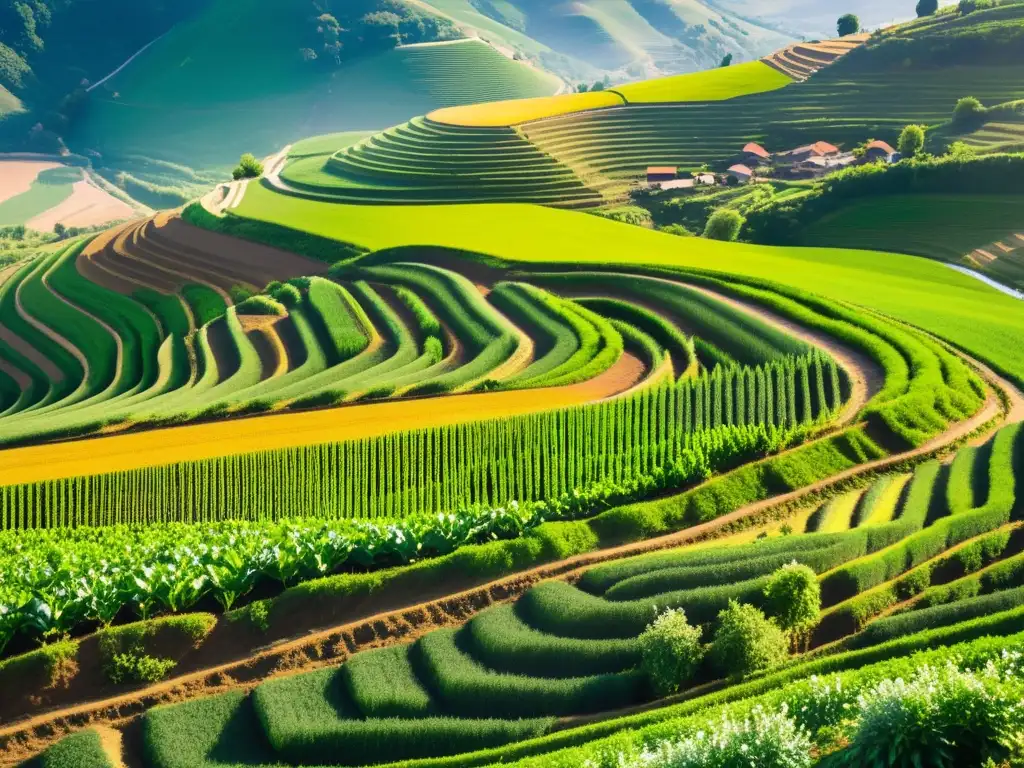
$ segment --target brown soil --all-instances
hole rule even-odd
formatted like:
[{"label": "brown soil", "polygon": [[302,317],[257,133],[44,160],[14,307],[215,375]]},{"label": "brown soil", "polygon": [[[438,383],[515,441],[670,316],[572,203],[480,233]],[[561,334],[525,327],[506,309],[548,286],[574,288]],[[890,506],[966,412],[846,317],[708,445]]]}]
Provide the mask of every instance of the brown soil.
[{"label": "brown soil", "polygon": [[32,183],[42,171],[60,167],[60,163],[44,161],[0,160],[0,203],[28,191]]}]

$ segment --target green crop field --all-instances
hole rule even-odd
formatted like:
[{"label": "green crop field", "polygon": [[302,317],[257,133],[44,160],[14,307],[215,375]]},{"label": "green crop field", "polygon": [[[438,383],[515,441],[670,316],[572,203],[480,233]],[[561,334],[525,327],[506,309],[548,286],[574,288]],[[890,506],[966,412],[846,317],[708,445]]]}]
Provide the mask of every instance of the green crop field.
[{"label": "green crop field", "polygon": [[0,203],[0,226],[6,226],[23,224],[32,218],[58,205],[72,195],[73,184],[83,178],[81,170],[77,168],[61,167],[42,171],[33,182],[29,190],[6,200]]},{"label": "green crop field", "polygon": [[[1010,768],[1024,759],[1024,302],[995,285],[1024,285],[1024,233],[1016,145],[1024,0],[956,5],[876,33],[790,44],[758,61],[713,68],[728,52],[739,58],[778,34],[733,13],[743,2],[601,0],[552,5],[523,0],[409,0],[296,10],[284,0],[213,1],[200,7],[88,96],[73,141],[99,173],[174,209],[39,247],[16,226],[1,229],[0,355],[0,764],[21,768],[845,768]],[[907,122],[928,128],[921,156],[877,162],[858,151],[844,171],[726,188],[628,190],[650,165],[724,170],[750,140],[776,150],[823,140],[851,149],[874,137],[892,141]],[[227,182],[211,169],[246,149],[273,157],[262,172]],[[0,207],[2,217],[72,181],[57,173]],[[681,71],[696,73],[621,85],[628,72]],[[834,13],[785,0],[811,21]],[[594,61],[620,69],[605,83]],[[756,15],[776,19],[778,1]]]},{"label": "green crop field", "polygon": [[1012,341],[1024,318],[1024,305],[944,266],[896,255],[835,249],[781,248],[723,244],[705,240],[684,240],[583,214],[536,207],[501,205],[385,208],[334,205],[278,195],[268,189],[251,189],[236,212],[240,215],[278,224],[301,222],[302,229],[376,249],[412,245],[434,245],[467,250],[514,261],[533,262],[550,260],[549,254],[558,254],[557,261],[589,264],[607,262],[680,266],[748,275],[787,284],[836,299],[867,306],[918,325],[947,338],[1016,378],[1024,381],[1024,358]]},{"label": "green crop field", "polygon": [[758,61],[711,70],[701,73],[640,82],[616,87],[615,91],[623,96],[628,104],[724,100],[741,96],[775,90],[791,84],[792,79]]}]

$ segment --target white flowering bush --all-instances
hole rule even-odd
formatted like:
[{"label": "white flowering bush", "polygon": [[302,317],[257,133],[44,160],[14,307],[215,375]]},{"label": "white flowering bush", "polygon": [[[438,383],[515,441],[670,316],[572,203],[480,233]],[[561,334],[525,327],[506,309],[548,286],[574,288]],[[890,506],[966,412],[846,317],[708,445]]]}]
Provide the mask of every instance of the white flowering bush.
[{"label": "white flowering bush", "polygon": [[837,756],[837,764],[852,766],[885,766],[889,768],[951,768],[980,765],[989,760],[999,762],[1024,756],[1024,684],[1020,678],[1020,659],[1005,655],[998,661],[991,661],[980,671],[963,671],[950,661],[945,667],[922,666],[909,681],[900,678],[881,681],[858,695],[856,710],[857,728],[850,746]]},{"label": "white flowering bush", "polygon": [[641,668],[647,675],[655,692],[660,696],[666,696],[676,692],[692,678],[704,656],[705,649],[701,642],[702,630],[689,624],[685,612],[681,609],[668,609],[657,617],[640,636],[638,641],[641,654]]},{"label": "white flowering bush", "polygon": [[794,686],[787,700],[787,706],[799,723],[813,734],[817,734],[822,728],[836,728],[849,718],[856,707],[857,691],[844,683],[840,675],[824,677],[813,676],[807,681]]},{"label": "white flowering bush", "polygon": [[713,726],[676,740],[666,741],[633,755],[619,754],[614,762],[604,762],[599,766],[592,762],[586,763],[587,768],[688,768],[809,768],[813,761],[811,756],[812,742],[807,731],[796,724],[784,706],[778,711],[769,711],[756,706],[747,718],[741,721],[731,719],[725,715]]}]

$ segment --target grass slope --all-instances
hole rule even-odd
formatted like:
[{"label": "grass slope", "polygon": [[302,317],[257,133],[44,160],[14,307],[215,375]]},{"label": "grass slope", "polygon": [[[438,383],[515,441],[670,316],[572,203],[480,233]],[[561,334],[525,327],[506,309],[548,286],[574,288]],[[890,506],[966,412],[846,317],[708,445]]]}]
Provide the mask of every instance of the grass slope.
[{"label": "grass slope", "polygon": [[88,111],[70,138],[74,147],[122,155],[144,155],[196,167],[224,166],[245,150],[264,155],[302,136],[330,131],[378,129],[438,107],[492,99],[539,96],[556,92],[558,79],[514,61],[479,41],[468,40],[449,45],[411,46],[357,59],[336,69],[303,60],[298,52],[305,44],[308,22],[287,0],[215,0],[193,19],[175,27],[123,71],[92,93]]},{"label": "grass slope", "polygon": [[1024,382],[1024,354],[1018,342],[1020,329],[1024,324],[1024,304],[943,266],[908,257],[866,251],[762,247],[676,237],[577,213],[531,206],[505,205],[380,207],[335,205],[282,196],[253,185],[236,212],[242,216],[306,229],[321,236],[356,242],[373,249],[410,245],[438,245],[478,252],[516,261],[549,261],[555,253],[559,261],[599,264],[615,263],[666,264],[756,276],[876,309],[937,333]]},{"label": "grass slope", "polygon": [[791,78],[760,61],[755,61],[732,66],[709,70],[702,72],[644,81],[616,87],[614,91],[622,95],[629,104],[706,101],[718,101],[751,94],[776,90],[792,83]]},{"label": "grass slope", "polygon": [[[979,268],[996,279],[1017,287],[1024,285],[1024,258],[1019,254],[990,246],[996,242],[1013,240],[1015,235],[1024,232],[1024,197],[992,195],[894,195],[851,201],[847,206],[809,225],[802,236],[803,243],[812,246],[846,247],[903,252]],[[979,247],[996,259],[990,262],[984,259],[969,261],[964,259]]]}]

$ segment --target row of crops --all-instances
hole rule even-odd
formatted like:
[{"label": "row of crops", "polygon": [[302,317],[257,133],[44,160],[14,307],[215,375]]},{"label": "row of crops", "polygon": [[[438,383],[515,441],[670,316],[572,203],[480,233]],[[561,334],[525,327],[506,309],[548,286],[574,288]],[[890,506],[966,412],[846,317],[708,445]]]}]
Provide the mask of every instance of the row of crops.
[{"label": "row of crops", "polygon": [[[1024,468],[1024,429],[1006,427],[982,447],[962,450],[950,464],[924,463],[912,474],[891,518],[833,532],[773,536],[742,545],[706,545],[625,559],[594,567],[567,581],[543,581],[517,600],[482,611],[462,627],[433,631],[412,643],[359,653],[341,666],[270,680],[248,693],[241,691],[151,710],[143,720],[145,764],[151,768],[223,764],[360,766],[439,757],[442,766],[509,764],[521,758],[523,765],[677,765],[642,759],[641,750],[690,735],[727,715],[749,716],[759,704],[789,718],[791,740],[806,753],[796,765],[809,765],[825,751],[863,759],[875,739],[856,709],[873,684],[901,676],[937,693],[957,674],[975,674],[968,686],[995,707],[970,726],[979,739],[970,746],[995,759],[1012,755],[1020,724],[1012,718],[1021,691],[1020,640],[1024,625],[1020,597],[1024,584],[1022,505],[1017,480]],[[651,709],[644,705],[665,694],[646,645],[652,618],[667,611],[677,621],[681,612],[701,643],[679,686],[693,696]],[[806,574],[813,611],[795,619],[772,585],[794,573]],[[759,627],[757,651],[744,645],[741,627]],[[962,710],[942,727],[967,727]],[[949,747],[971,764],[961,737]]]},{"label": "row of crops", "polygon": [[631,395],[572,408],[384,435],[374,438],[235,455],[209,460],[3,487],[0,491],[0,520],[4,529],[211,521],[227,518],[257,520],[298,516],[389,519],[448,511],[464,506],[547,499],[599,482],[625,482],[636,475],[670,471],[677,463],[690,463],[689,454],[724,452],[733,439],[715,431],[722,427],[787,432],[827,423],[842,404],[840,375],[833,360],[817,354],[788,358],[754,368],[716,368],[712,373],[644,388]]},{"label": "row of crops", "polygon": [[[515,292],[514,324],[460,274],[424,265],[402,264],[351,271],[343,285],[319,276],[292,278],[284,285],[273,277],[316,262],[280,263],[269,272],[216,262],[213,256],[163,242],[148,221],[122,231],[101,249],[76,244],[27,264],[0,286],[0,316],[11,333],[0,342],[0,420],[5,444],[90,433],[113,426],[174,423],[226,414],[331,405],[363,399],[514,387],[554,386],[595,377],[618,362],[626,345],[648,354],[647,365],[657,367],[655,346],[626,328],[625,334],[594,312],[539,290],[515,286],[499,287],[496,297]],[[258,294],[231,306],[241,289]]]}]

